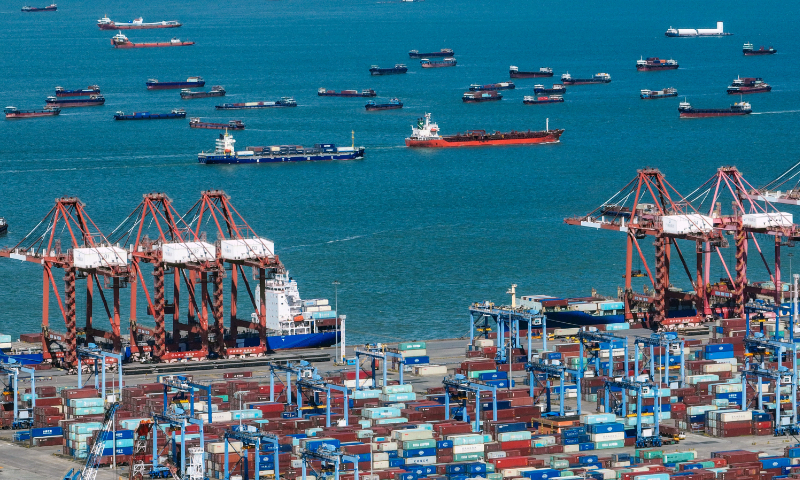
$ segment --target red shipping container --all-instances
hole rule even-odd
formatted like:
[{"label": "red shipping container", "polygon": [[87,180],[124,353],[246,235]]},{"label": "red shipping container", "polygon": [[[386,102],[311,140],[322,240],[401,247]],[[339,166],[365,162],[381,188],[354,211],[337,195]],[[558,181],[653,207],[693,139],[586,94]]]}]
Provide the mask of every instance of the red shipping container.
[{"label": "red shipping container", "polygon": [[515,456],[513,457],[509,457],[493,459],[486,460],[489,462],[494,463],[496,470],[506,468],[523,467],[528,466],[528,458],[523,456]]}]

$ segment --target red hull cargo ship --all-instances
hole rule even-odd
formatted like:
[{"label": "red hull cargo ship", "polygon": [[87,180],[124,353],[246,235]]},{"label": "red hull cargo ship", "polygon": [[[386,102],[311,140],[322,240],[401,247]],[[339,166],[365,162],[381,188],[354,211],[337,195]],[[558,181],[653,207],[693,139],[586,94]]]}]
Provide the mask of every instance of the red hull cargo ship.
[{"label": "red hull cargo ship", "polygon": [[535,144],[558,143],[564,130],[549,130],[549,121],[545,131],[528,131],[520,132],[516,131],[501,133],[502,132],[488,133],[483,130],[473,130],[465,133],[445,136],[440,136],[438,124],[430,121],[431,114],[427,113],[419,119],[416,126],[412,126],[412,135],[405,139],[406,146],[411,147],[439,148],[452,147],[499,145],[520,145]]},{"label": "red hull cargo ship", "polygon": [[51,108],[40,110],[20,110],[13,106],[9,106],[4,109],[5,117],[7,119],[33,118],[38,117],[56,116],[60,114],[60,108]]},{"label": "red hull cargo ship", "polygon": [[740,78],[734,79],[731,85],[727,89],[727,94],[742,94],[763,93],[770,92],[772,87],[760,78],[748,77]]},{"label": "red hull cargo ship", "polygon": [[106,16],[98,20],[98,27],[102,30],[121,30],[144,29],[177,28],[183,25],[177,21],[164,21],[148,23],[143,22],[143,18],[140,17],[130,22],[115,22]]},{"label": "red hull cargo ship", "polygon": [[763,45],[756,51],[752,43],[745,43],[743,47],[743,54],[746,56],[750,56],[769,55],[777,53],[777,50],[770,46],[767,50]]},{"label": "red hull cargo ship", "polygon": [[636,62],[636,67],[637,71],[648,71],[671,70],[678,69],[679,65],[677,61],[671,59],[667,60],[660,59],[657,57],[648,57],[646,60],[642,58]]}]

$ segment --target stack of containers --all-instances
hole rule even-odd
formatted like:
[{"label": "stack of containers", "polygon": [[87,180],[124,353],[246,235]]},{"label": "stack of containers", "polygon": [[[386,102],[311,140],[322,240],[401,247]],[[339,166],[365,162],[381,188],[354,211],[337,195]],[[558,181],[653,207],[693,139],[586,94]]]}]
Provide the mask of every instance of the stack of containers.
[{"label": "stack of containers", "polygon": [[590,441],[594,444],[594,450],[617,448],[621,448],[625,446],[625,425],[617,420],[616,415],[609,413],[603,414],[585,414],[581,415],[581,423],[585,425],[586,430],[589,434]]},{"label": "stack of containers", "polygon": [[7,351],[11,349],[12,347],[11,339],[11,335],[4,334],[0,334],[0,350]]},{"label": "stack of containers", "polygon": [[704,359],[709,360],[730,359],[734,358],[734,347],[732,343],[717,343],[713,344],[705,345],[705,352]]},{"label": "stack of containers", "polygon": [[717,437],[730,437],[752,435],[753,412],[748,410],[743,411],[736,409],[726,409],[724,410],[711,410],[706,413],[706,434]]}]

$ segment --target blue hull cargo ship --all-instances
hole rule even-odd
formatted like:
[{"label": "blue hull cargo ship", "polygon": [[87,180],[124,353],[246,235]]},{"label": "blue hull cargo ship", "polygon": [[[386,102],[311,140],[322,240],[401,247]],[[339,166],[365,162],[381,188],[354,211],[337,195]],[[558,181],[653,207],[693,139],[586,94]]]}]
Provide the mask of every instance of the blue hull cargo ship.
[{"label": "blue hull cargo ship", "polygon": [[364,157],[364,147],[337,147],[332,144],[317,144],[313,147],[307,148],[301,146],[289,145],[258,147],[249,147],[245,150],[237,152],[234,147],[235,141],[232,135],[226,132],[217,139],[214,153],[198,153],[198,163],[209,164],[238,164],[261,163],[277,163],[307,161],[340,160],[360,159]]},{"label": "blue hull cargo ship", "polygon": [[133,114],[126,114],[120,110],[114,116],[115,120],[137,120],[160,119],[181,119],[186,117],[186,112],[182,109],[174,109],[169,113],[134,112]]}]

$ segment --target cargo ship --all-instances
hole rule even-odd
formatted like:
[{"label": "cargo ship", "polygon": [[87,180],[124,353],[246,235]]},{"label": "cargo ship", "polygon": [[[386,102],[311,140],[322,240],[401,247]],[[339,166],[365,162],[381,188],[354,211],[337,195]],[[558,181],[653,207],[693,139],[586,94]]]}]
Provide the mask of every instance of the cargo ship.
[{"label": "cargo ship", "polygon": [[373,101],[369,101],[365,106],[366,110],[369,111],[387,110],[394,109],[400,109],[403,107],[403,103],[396,98],[392,98],[388,103],[378,104]]},{"label": "cargo ship", "polygon": [[365,89],[360,91],[356,90],[343,90],[338,92],[333,90],[328,90],[324,88],[320,88],[318,91],[318,96],[348,97],[376,97],[376,92],[372,89]]},{"label": "cargo ship", "polygon": [[542,67],[537,71],[519,71],[518,67],[514,66],[510,66],[510,78],[525,78],[548,77],[553,77],[553,70],[548,67]]},{"label": "cargo ship", "polygon": [[648,71],[671,70],[680,68],[678,62],[672,59],[668,60],[660,59],[657,57],[649,57],[646,59],[640,58],[640,60],[636,62],[636,67],[637,71]]},{"label": "cargo ship", "polygon": [[241,130],[245,129],[245,124],[240,120],[231,120],[226,123],[202,122],[200,117],[192,117],[189,123],[190,128],[205,129],[235,130]]},{"label": "cargo ship", "polygon": [[670,87],[662,90],[656,90],[656,91],[645,89],[641,90],[640,95],[640,99],[656,99],[661,98],[674,97],[678,96],[678,91],[674,88]]},{"label": "cargo ship", "polygon": [[742,94],[763,93],[770,92],[772,87],[760,78],[750,77],[741,78],[737,77],[727,89],[727,94]]},{"label": "cargo ship", "polygon": [[91,85],[84,89],[70,90],[66,90],[60,86],[55,87],[55,95],[58,97],[86,96],[100,94],[100,90],[99,86],[95,85]]},{"label": "cargo ship", "polygon": [[187,88],[181,89],[180,95],[182,99],[193,99],[215,97],[221,97],[226,95],[225,89],[221,86],[213,86],[209,92],[201,91],[193,91]]},{"label": "cargo ship", "polygon": [[21,10],[23,12],[33,12],[52,11],[56,11],[57,9],[57,3],[56,5],[55,3],[45,7],[37,7],[23,6]]},{"label": "cargo ship", "polygon": [[282,97],[279,101],[261,102],[230,103],[215,106],[216,109],[223,110],[246,109],[272,108],[277,107],[296,107],[297,105],[296,101],[291,97]]},{"label": "cargo ship", "polygon": [[676,29],[670,26],[670,28],[664,33],[668,37],[687,37],[722,36],[728,36],[732,34],[724,32],[723,26],[723,22],[717,22],[717,26],[716,29]]},{"label": "cargo ship", "polygon": [[702,118],[709,117],[732,116],[737,116],[746,115],[752,113],[751,106],[748,102],[739,102],[735,103],[726,109],[697,109],[692,107],[689,102],[685,101],[681,102],[678,109],[679,111],[680,118]]},{"label": "cargo ship", "polygon": [[523,104],[535,104],[558,103],[563,103],[564,101],[563,96],[559,95],[552,95],[548,96],[539,97],[531,96],[525,96],[523,100]]},{"label": "cargo ship", "polygon": [[470,130],[463,134],[459,133],[454,135],[440,136],[438,124],[430,121],[431,113],[426,113],[424,117],[419,118],[416,125],[412,127],[412,135],[404,140],[407,147],[419,147],[432,148],[501,145],[515,145],[559,143],[563,130],[549,130],[549,120],[546,122],[546,131],[517,131],[488,133],[484,130]]},{"label": "cargo ship", "polygon": [[174,37],[168,42],[133,43],[125,35],[120,32],[111,39],[111,43],[113,47],[122,49],[137,48],[171,47],[186,46],[194,45],[195,42],[191,41],[182,41],[179,39]]},{"label": "cargo ship", "polygon": [[205,82],[203,78],[198,76],[191,77],[188,77],[186,81],[165,82],[161,82],[156,79],[149,79],[146,84],[148,90],[176,89],[193,88],[199,88],[204,86]]},{"label": "cargo ship", "polygon": [[770,46],[768,50],[763,46],[760,47],[759,50],[754,50],[754,47],[752,43],[745,43],[743,47],[743,55],[748,56],[769,55],[777,53],[777,50]]},{"label": "cargo ship", "polygon": [[561,80],[564,85],[582,85],[589,84],[610,83],[611,79],[610,75],[606,73],[599,73],[594,75],[590,78],[584,79],[573,79],[569,73],[566,73],[561,75]]},{"label": "cargo ship", "polygon": [[566,87],[562,84],[553,84],[551,88],[547,88],[540,84],[536,84],[538,85],[534,85],[534,93],[539,94],[541,93],[546,94],[562,94],[566,92]]},{"label": "cargo ship", "polygon": [[204,164],[239,164],[262,163],[278,163],[308,161],[343,160],[360,159],[364,157],[365,147],[338,147],[333,144],[317,144],[313,147],[306,148],[301,146],[289,145],[254,147],[249,147],[245,150],[237,151],[234,148],[235,141],[232,135],[226,132],[217,138],[214,152],[208,153],[203,152],[198,155],[198,162]]},{"label": "cargo ship", "polygon": [[516,88],[514,83],[510,82],[500,82],[502,83],[487,84],[483,85],[475,84],[470,85],[469,91],[485,91],[508,90]]},{"label": "cargo ship", "polygon": [[92,95],[87,98],[86,97],[68,98],[61,98],[54,96],[48,96],[46,100],[46,107],[58,107],[63,108],[74,107],[97,106],[103,105],[105,102],[103,95]]},{"label": "cargo ship", "polygon": [[466,103],[477,103],[491,101],[497,101],[502,100],[503,96],[499,92],[495,91],[476,91],[472,92],[465,92],[462,97],[462,101]]},{"label": "cargo ship", "polygon": [[114,120],[143,120],[166,119],[181,119],[186,117],[186,112],[182,109],[174,109],[169,113],[134,112],[133,114],[126,114],[119,110],[114,116]]},{"label": "cargo ship", "polygon": [[415,59],[419,58],[434,57],[450,57],[454,55],[454,51],[451,49],[444,48],[446,49],[442,49],[438,52],[421,53],[417,50],[413,50],[409,51],[409,57]]},{"label": "cargo ship", "polygon": [[6,119],[29,118],[41,117],[56,116],[60,114],[60,108],[48,108],[40,110],[20,110],[13,106],[8,106],[4,108],[5,117]]},{"label": "cargo ship", "polygon": [[143,29],[174,28],[180,27],[183,25],[177,21],[164,21],[148,23],[143,22],[143,18],[140,17],[129,22],[115,22],[105,16],[97,21],[98,27],[102,30],[120,30]]},{"label": "cargo ship", "polygon": [[457,62],[455,58],[449,57],[450,58],[445,58],[440,61],[432,61],[429,59],[425,58],[420,61],[421,68],[432,68],[449,67],[453,67],[457,65]]},{"label": "cargo ship", "polygon": [[0,217],[0,235],[3,235],[7,233],[8,228],[8,224],[6,220],[2,217]]},{"label": "cargo ship", "polygon": [[370,71],[371,75],[376,76],[382,75],[403,74],[407,73],[408,69],[406,65],[402,64],[397,64],[392,68],[382,68],[376,65],[371,66]]}]

